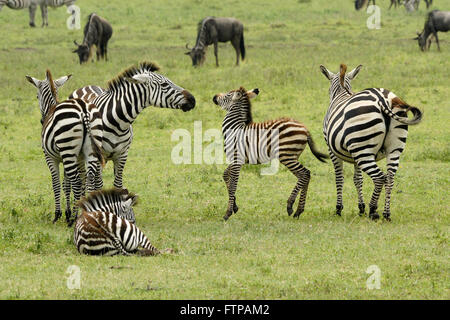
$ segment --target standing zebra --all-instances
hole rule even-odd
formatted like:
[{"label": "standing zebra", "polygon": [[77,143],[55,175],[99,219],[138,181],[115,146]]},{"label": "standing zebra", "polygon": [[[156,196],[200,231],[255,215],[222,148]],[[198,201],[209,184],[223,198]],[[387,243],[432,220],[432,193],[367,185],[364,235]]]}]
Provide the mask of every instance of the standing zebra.
[{"label": "standing zebra", "polygon": [[29,10],[30,21],[29,24],[31,27],[35,27],[35,15],[38,4],[41,10],[42,22],[42,26],[48,26],[48,12],[47,7],[49,6],[54,8],[59,7],[65,5],[68,7],[74,4],[76,0],[0,0],[0,11],[4,4],[11,9],[21,9],[28,8]]},{"label": "standing zebra", "polygon": [[[350,83],[358,74],[362,66],[360,65],[346,75],[346,65],[341,64],[339,73],[334,74],[322,65],[320,67],[321,71],[330,82],[330,104],[325,116],[323,124],[323,132],[335,170],[337,193],[336,213],[340,215],[343,208],[342,196],[343,182],[343,161],[354,163],[354,181],[358,194],[358,204],[360,215],[364,215],[365,207],[362,192],[362,186],[363,182],[362,171],[368,174],[373,181],[375,186],[369,206],[370,210],[369,216],[373,219],[378,219],[377,209],[379,196],[384,185],[385,187],[385,204],[383,216],[386,220],[390,220],[390,200],[395,174],[398,168],[400,156],[405,147],[408,130],[408,125],[418,124],[422,117],[422,112],[417,108],[409,105],[387,89],[381,88],[369,88],[357,93],[352,93]],[[387,174],[383,173],[375,162],[387,157]],[[408,111],[413,112],[414,118],[410,120],[407,116]]]},{"label": "standing zebra", "polygon": [[[80,99],[67,100],[60,103],[57,99],[57,88],[63,85],[71,76],[67,76],[54,81],[49,70],[47,69],[46,80],[39,80],[26,75],[27,80],[38,89],[37,99],[38,97],[41,113],[42,133],[41,138],[45,159],[51,173],[55,204],[55,217],[53,222],[57,221],[61,215],[60,198],[60,190],[59,163],[63,162],[64,172],[64,188],[67,205],[65,213],[67,223],[71,225],[70,193],[72,187],[75,201],[79,200],[83,192],[81,175],[80,171],[81,161],[86,161],[88,165],[86,184],[89,192],[101,187],[101,182],[95,181],[95,177],[99,177],[100,165],[104,162],[101,149],[103,131],[101,117],[94,104],[89,104]],[[75,218],[77,210],[74,206]]]},{"label": "standing zebra", "polygon": [[[136,204],[137,196],[128,192],[126,189],[114,189],[107,191],[97,191],[92,193],[87,197],[78,202],[78,206],[83,210],[77,220],[74,229],[74,242],[79,252],[83,254],[94,255],[113,255],[118,254],[129,255],[134,253],[138,253],[142,255],[156,255],[161,253],[158,249],[154,247],[143,233],[134,223],[134,213],[132,207]],[[138,250],[139,246],[143,248]]]},{"label": "standing zebra", "polygon": [[230,164],[222,175],[228,190],[229,198],[228,207],[224,217],[225,221],[234,213],[238,211],[235,196],[240,170],[244,163],[259,164],[268,162],[276,157],[296,176],[298,180],[287,202],[287,211],[290,216],[293,212],[292,207],[300,190],[301,192],[297,210],[293,217],[299,217],[304,210],[308,186],[310,179],[310,171],[297,161],[307,143],[315,157],[324,163],[328,156],[317,151],[311,135],[304,125],[293,119],[284,118],[258,123],[252,122],[251,105],[250,100],[259,94],[259,89],[247,91],[241,86],[239,89],[231,91],[225,94],[221,93],[214,96],[213,102],[224,109],[227,113],[222,123],[222,130],[224,138],[224,147],[227,158]]},{"label": "standing zebra", "polygon": [[[90,102],[95,104],[101,113],[103,124],[103,150],[106,161],[112,160],[114,164],[114,187],[121,189],[123,185],[122,174],[127,158],[129,148],[133,138],[132,124],[136,118],[147,106],[151,105],[163,108],[180,109],[186,112],[195,107],[195,99],[190,92],[176,85],[172,81],[156,72],[160,69],[155,63],[143,62],[136,66],[130,67],[108,83],[108,88]],[[82,93],[86,91],[86,96],[91,96],[92,90],[87,87],[76,90],[70,95],[85,99]]]},{"label": "standing zebra", "polygon": [[106,90],[102,88],[97,86],[90,85],[79,89],[73,92],[72,93],[69,97],[69,99],[80,98],[88,102],[90,102],[100,95]]}]

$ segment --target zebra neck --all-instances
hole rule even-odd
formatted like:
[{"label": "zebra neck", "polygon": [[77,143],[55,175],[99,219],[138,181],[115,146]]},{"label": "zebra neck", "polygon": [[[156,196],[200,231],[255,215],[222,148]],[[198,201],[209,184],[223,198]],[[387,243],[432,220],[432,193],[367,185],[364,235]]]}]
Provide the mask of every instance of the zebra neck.
[{"label": "zebra neck", "polygon": [[229,112],[225,117],[222,124],[222,129],[223,133],[227,132],[230,130],[237,130],[244,129],[248,122],[246,116],[240,112]]},{"label": "zebra neck", "polygon": [[[96,100],[94,102],[100,109],[104,117],[113,118],[123,131],[128,130],[137,117],[146,107],[150,105],[150,97],[152,93],[146,85],[140,84],[136,84],[123,80],[114,88],[105,92],[106,93],[98,98],[102,100],[98,105]],[[109,96],[104,100],[100,98],[105,95]]]}]

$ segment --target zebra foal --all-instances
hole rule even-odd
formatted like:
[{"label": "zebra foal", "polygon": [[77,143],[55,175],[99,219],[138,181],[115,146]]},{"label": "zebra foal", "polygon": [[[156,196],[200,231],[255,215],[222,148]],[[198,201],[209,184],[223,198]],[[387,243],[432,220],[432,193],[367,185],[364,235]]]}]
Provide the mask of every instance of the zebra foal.
[{"label": "zebra foal", "polygon": [[213,97],[213,102],[224,109],[227,113],[222,123],[222,131],[224,138],[224,147],[227,158],[230,163],[223,175],[228,191],[229,197],[228,207],[224,217],[225,221],[234,213],[238,211],[235,196],[240,170],[244,163],[258,164],[265,163],[276,158],[296,176],[298,180],[287,202],[287,211],[290,216],[293,212],[292,207],[301,189],[298,206],[294,216],[298,218],[304,210],[308,186],[310,179],[310,171],[299,163],[298,159],[308,143],[311,151],[318,160],[324,162],[328,156],[319,152],[316,148],[311,135],[304,125],[294,119],[282,118],[254,124],[252,117],[250,100],[259,94],[259,88],[247,92],[242,86],[238,89],[225,93],[219,93]]},{"label": "zebra foal", "polygon": [[[101,166],[104,162],[101,149],[103,130],[100,114],[95,106],[80,99],[75,99],[58,102],[57,97],[57,89],[63,85],[71,76],[66,76],[54,81],[49,70],[47,70],[46,79],[40,80],[26,75],[27,80],[37,88],[37,96],[40,108],[42,129],[41,140],[46,162],[52,177],[52,183],[55,201],[55,217],[53,222],[57,221],[61,215],[59,164],[63,162],[64,172],[64,189],[67,205],[65,213],[67,223],[71,226],[70,191],[72,187],[75,201],[79,200],[84,192],[82,178],[84,167],[83,161],[87,162],[88,171],[87,172],[86,183],[88,191],[92,191],[100,187],[102,183],[95,181]],[[74,205],[75,217],[77,210]]]},{"label": "zebra foal", "polygon": [[[156,255],[162,252],[154,247],[140,229],[134,224],[135,218],[133,207],[137,201],[137,195],[130,193],[125,189],[114,189],[93,192],[86,198],[84,198],[76,204],[83,210],[76,222],[74,229],[74,243],[80,253],[90,255],[117,255],[115,254],[129,255],[135,253],[142,255]],[[170,253],[172,249],[167,249]]]},{"label": "zebra foal", "polygon": [[[323,132],[335,170],[337,197],[336,214],[340,215],[343,208],[342,194],[343,184],[343,162],[354,163],[354,181],[358,194],[358,206],[360,215],[365,214],[365,205],[362,192],[363,177],[362,171],[369,175],[375,186],[369,206],[370,210],[369,216],[373,219],[378,219],[377,206],[381,190],[385,186],[385,204],[383,216],[386,220],[390,220],[390,200],[395,174],[399,165],[399,158],[405,147],[408,130],[408,125],[418,124],[422,118],[422,112],[417,108],[409,105],[387,89],[381,88],[369,88],[356,93],[352,93],[350,83],[358,74],[362,66],[360,65],[346,74],[347,65],[341,64],[339,73],[333,73],[321,64],[320,70],[330,82],[329,94],[330,98],[330,103],[323,122]],[[383,173],[376,163],[379,159],[387,158],[387,174]],[[406,116],[409,110],[415,117],[410,119]]]}]

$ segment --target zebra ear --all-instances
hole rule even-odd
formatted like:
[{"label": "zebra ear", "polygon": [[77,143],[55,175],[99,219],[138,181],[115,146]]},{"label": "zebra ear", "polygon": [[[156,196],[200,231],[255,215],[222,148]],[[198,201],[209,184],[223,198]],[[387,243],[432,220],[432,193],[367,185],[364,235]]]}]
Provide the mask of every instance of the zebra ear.
[{"label": "zebra ear", "polygon": [[358,66],[350,72],[347,75],[350,80],[352,80],[357,76],[359,72],[362,67],[362,65],[360,65]]},{"label": "zebra ear", "polygon": [[41,81],[37,79],[30,76],[26,75],[26,79],[32,84],[36,87],[39,87],[39,85]]},{"label": "zebra ear", "polygon": [[58,87],[60,87],[71,78],[72,75],[70,74],[66,76],[64,76],[54,81],[55,85]]},{"label": "zebra ear", "polygon": [[138,201],[138,197],[139,199],[138,194],[137,196],[136,194],[132,196],[131,201],[132,199],[131,206],[132,206],[136,205]]},{"label": "zebra ear", "polygon": [[334,75],[331,71],[328,70],[325,66],[321,65],[320,64],[320,69],[321,71],[325,76],[328,80],[331,80]]}]

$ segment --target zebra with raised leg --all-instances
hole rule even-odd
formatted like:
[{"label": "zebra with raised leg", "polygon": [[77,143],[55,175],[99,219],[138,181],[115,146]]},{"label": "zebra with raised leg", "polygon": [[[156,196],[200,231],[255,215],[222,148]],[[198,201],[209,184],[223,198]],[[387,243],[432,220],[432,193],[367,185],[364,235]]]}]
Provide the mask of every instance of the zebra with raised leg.
[{"label": "zebra with raised leg", "polygon": [[137,195],[130,193],[125,189],[114,189],[93,192],[87,198],[83,198],[77,205],[83,210],[76,222],[74,229],[74,243],[80,253],[90,255],[114,255],[119,254],[126,255],[137,254],[146,256],[155,255],[165,252],[169,253],[173,251],[172,249],[159,250],[153,246],[143,232],[134,224],[135,218],[133,207],[137,201]]},{"label": "zebra with raised leg", "polygon": [[[114,164],[114,188],[123,188],[123,171],[127,158],[128,153],[133,137],[132,124],[140,113],[148,106],[152,105],[161,108],[180,109],[185,112],[195,108],[195,98],[189,91],[175,84],[166,77],[158,73],[159,68],[156,64],[149,62],[143,62],[136,66],[129,67],[109,82],[107,89],[90,102],[96,105],[101,114],[103,123],[103,149],[105,160],[112,160]],[[71,95],[84,99],[83,95],[78,94],[85,91],[87,95],[91,95],[92,91],[85,87],[75,91]]]},{"label": "zebra with raised leg", "polygon": [[308,143],[311,151],[318,160],[324,162],[328,156],[319,152],[316,148],[311,135],[304,125],[294,119],[282,118],[255,124],[252,119],[250,100],[259,94],[258,88],[247,92],[242,86],[238,89],[225,93],[219,93],[213,97],[213,102],[227,112],[222,124],[222,130],[224,138],[224,149],[230,164],[224,172],[223,177],[228,190],[229,198],[228,207],[224,219],[226,220],[234,213],[238,211],[235,194],[241,168],[244,163],[257,164],[266,163],[276,158],[291,171],[297,178],[297,182],[287,202],[287,211],[290,216],[293,212],[292,207],[301,189],[297,210],[293,216],[298,218],[304,210],[308,187],[310,179],[310,171],[297,160]]},{"label": "zebra with raised leg", "polygon": [[[67,223],[71,225],[70,192],[72,188],[76,202],[84,192],[82,178],[83,173],[80,169],[82,160],[86,162],[88,167],[86,179],[86,185],[89,192],[101,188],[101,183],[96,180],[101,167],[104,162],[101,149],[103,128],[100,114],[94,104],[89,104],[80,99],[75,99],[58,102],[57,97],[57,88],[61,87],[71,76],[66,76],[54,81],[49,70],[47,70],[46,79],[40,80],[26,75],[27,80],[37,88],[37,93],[41,114],[42,131],[41,138],[45,159],[51,173],[55,204],[55,216],[53,223],[61,217],[59,164],[63,162],[64,172],[64,189],[67,205],[65,213]],[[76,217],[77,210],[75,205],[73,211]]]},{"label": "zebra with raised leg", "polygon": [[[321,71],[330,82],[329,94],[330,98],[330,103],[323,122],[323,132],[335,170],[337,197],[336,214],[340,215],[343,208],[342,194],[343,188],[343,162],[354,163],[354,181],[358,194],[358,206],[360,215],[365,214],[365,205],[362,194],[363,172],[369,175],[375,186],[369,206],[370,210],[369,217],[375,220],[379,218],[377,211],[378,201],[383,185],[385,189],[385,205],[383,215],[386,220],[390,220],[390,200],[395,174],[399,165],[399,158],[405,147],[408,130],[408,125],[418,124],[422,118],[422,112],[417,108],[409,105],[387,89],[381,88],[369,88],[353,94],[350,83],[358,74],[362,66],[360,65],[346,74],[347,65],[341,64],[339,72],[335,74],[322,65],[320,67]],[[387,158],[387,175],[377,166],[376,161]],[[410,120],[407,115],[407,111],[411,111],[414,117]]]}]

